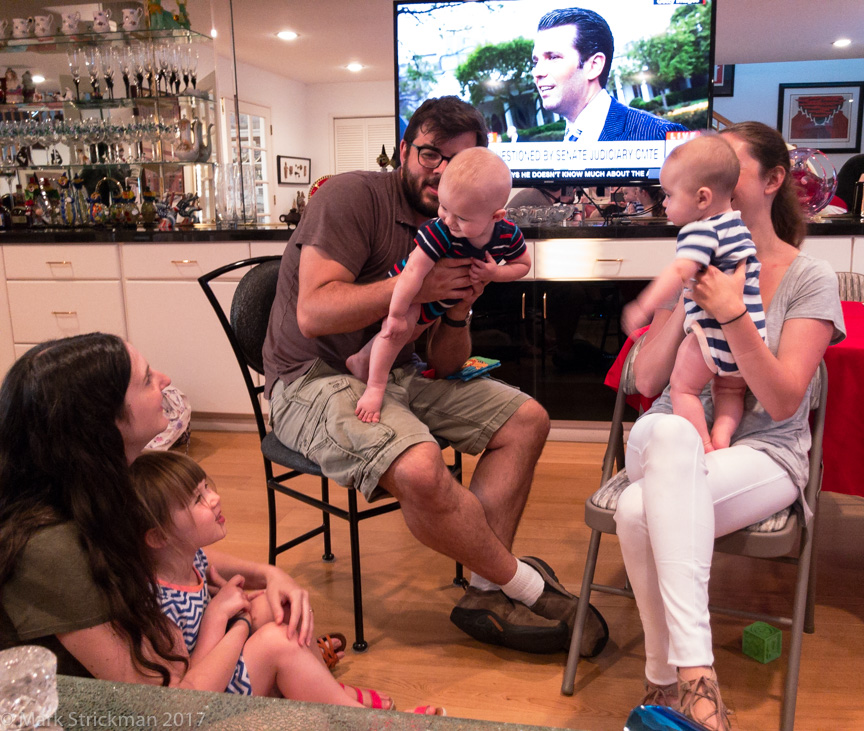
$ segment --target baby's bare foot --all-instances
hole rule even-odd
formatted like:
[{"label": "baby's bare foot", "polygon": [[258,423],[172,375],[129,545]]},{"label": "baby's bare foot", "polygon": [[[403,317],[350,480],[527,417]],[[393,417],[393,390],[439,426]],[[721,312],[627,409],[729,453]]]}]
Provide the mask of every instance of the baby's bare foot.
[{"label": "baby's bare foot", "polygon": [[367,386],[365,391],[358,401],[355,413],[359,419],[365,423],[378,423],[380,419],[380,415],[384,394],[384,389],[380,388]]},{"label": "baby's bare foot", "polygon": [[361,350],[346,359],[346,365],[349,371],[355,376],[365,382],[368,381],[370,360],[368,354]]}]

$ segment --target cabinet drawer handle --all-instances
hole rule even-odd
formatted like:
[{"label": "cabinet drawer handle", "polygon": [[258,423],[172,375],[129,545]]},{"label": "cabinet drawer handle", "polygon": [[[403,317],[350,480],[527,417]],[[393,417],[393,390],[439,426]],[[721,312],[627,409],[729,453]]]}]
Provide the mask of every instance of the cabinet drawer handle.
[{"label": "cabinet drawer handle", "polygon": [[64,260],[59,260],[57,261],[46,261],[46,264],[50,266],[71,266],[73,262]]},{"label": "cabinet drawer handle", "polygon": [[197,260],[194,260],[185,259],[181,260],[172,260],[171,263],[177,265],[183,265],[198,264]]},{"label": "cabinet drawer handle", "polygon": [[544,292],[542,297],[542,301],[543,319],[546,320],[547,318],[547,294],[548,293]]},{"label": "cabinet drawer handle", "polygon": [[52,311],[52,314],[56,316],[75,316],[77,315],[77,311]]},{"label": "cabinet drawer handle", "polygon": [[524,320],[526,316],[526,293],[523,291],[521,299],[521,318]]},{"label": "cabinet drawer handle", "polygon": [[601,263],[621,263],[625,260],[622,258],[596,258],[594,262]]}]

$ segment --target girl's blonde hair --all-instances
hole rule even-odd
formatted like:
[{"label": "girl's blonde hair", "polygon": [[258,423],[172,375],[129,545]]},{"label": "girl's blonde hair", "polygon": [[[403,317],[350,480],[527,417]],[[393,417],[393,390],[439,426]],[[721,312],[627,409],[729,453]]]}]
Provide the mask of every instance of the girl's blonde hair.
[{"label": "girl's blonde hair", "polygon": [[143,506],[145,530],[157,529],[163,531],[173,525],[172,513],[178,509],[187,508],[197,493],[198,487],[202,481],[211,482],[202,468],[193,460],[185,455],[174,452],[160,452],[154,451],[141,454],[130,466],[130,475],[133,487]]}]

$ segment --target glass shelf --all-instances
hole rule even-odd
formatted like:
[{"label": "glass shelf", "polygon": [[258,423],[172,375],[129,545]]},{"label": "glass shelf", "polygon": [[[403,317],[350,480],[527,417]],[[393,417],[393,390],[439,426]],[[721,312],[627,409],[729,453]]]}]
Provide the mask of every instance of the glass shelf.
[{"label": "glass shelf", "polygon": [[200,43],[213,41],[211,37],[195,31],[183,29],[170,29],[168,30],[143,30],[130,32],[122,31],[99,33],[79,33],[72,35],[60,35],[17,39],[11,38],[0,41],[0,52],[38,52],[57,53],[58,47],[73,46],[100,45],[109,43],[126,44],[137,42],[168,40],[175,42]]},{"label": "glass shelf", "polygon": [[196,162],[172,161],[163,161],[110,162],[96,163],[73,163],[56,165],[44,164],[29,165],[25,167],[17,166],[13,168],[9,167],[4,168],[0,167],[0,177],[12,177],[22,172],[28,175],[44,172],[61,172],[73,169],[103,169],[123,167],[133,168],[134,167],[159,168],[193,166],[197,165],[212,167],[218,163],[214,161]]},{"label": "glass shelf", "polygon": [[[94,33],[86,20],[81,33],[0,40],[0,69],[10,67],[18,73],[9,102],[0,105],[0,192],[13,193],[18,186],[26,188],[31,177],[45,178],[50,188],[63,173],[70,177],[81,175],[88,193],[97,179],[106,176],[121,177],[121,184],[137,196],[149,189],[163,199],[170,195],[199,195],[202,223],[216,221],[217,142],[215,95],[215,58],[212,37],[190,29],[168,29]],[[175,160],[174,149],[178,144],[199,146],[210,152],[207,162]],[[21,99],[25,72],[44,78],[35,89],[45,96],[39,101]],[[141,85],[146,95],[131,97],[123,78],[123,68],[134,69],[129,78],[144,79],[143,84],[131,84],[131,94]],[[20,155],[20,148],[34,143],[29,165],[11,164]],[[114,99],[109,98],[106,77],[113,80]],[[91,90],[100,89],[103,98],[91,98]],[[167,83],[187,76],[178,87]],[[75,75],[79,78],[80,99],[76,92]],[[125,156],[125,161],[114,161],[114,157]]]},{"label": "glass shelf", "polygon": [[[123,97],[112,99],[86,100],[45,100],[38,102],[0,104],[0,114],[9,111],[25,111],[34,112],[54,110],[61,110],[68,108],[83,110],[121,108],[141,106],[149,104],[157,104],[188,101],[199,101],[213,104],[213,99],[207,91],[193,91],[193,93],[182,93],[178,95],[171,95],[161,94],[157,96]],[[120,91],[122,94],[123,88],[121,79]]]}]

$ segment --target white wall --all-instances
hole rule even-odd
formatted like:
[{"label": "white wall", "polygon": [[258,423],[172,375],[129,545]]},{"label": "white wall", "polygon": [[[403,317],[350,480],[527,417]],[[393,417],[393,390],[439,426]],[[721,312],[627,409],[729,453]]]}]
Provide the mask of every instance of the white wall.
[{"label": "white wall", "polygon": [[[336,117],[395,116],[394,86],[392,81],[380,82],[356,82],[311,85],[307,87],[308,97],[306,113],[306,126],[309,131],[307,147],[312,158],[312,181],[323,175],[330,174],[334,171],[333,128],[332,120]],[[395,120],[394,122],[394,145],[396,136]]]},{"label": "white wall", "polygon": [[[393,82],[364,82],[360,81],[329,84],[306,85],[241,62],[236,70],[240,101],[270,108],[273,131],[273,166],[276,154],[309,158],[311,162],[310,182],[334,171],[333,136],[333,118],[338,117],[367,116],[394,116],[395,111]],[[278,215],[289,210],[298,190],[308,192],[308,186],[276,186],[275,167],[273,178],[276,199],[273,222],[278,222]],[[218,94],[229,102],[233,99],[234,81],[230,60],[220,57],[217,64]]]},{"label": "white wall", "polygon": [[[864,77],[864,59],[833,61],[817,61],[756,64],[739,64],[735,66],[734,96],[716,98],[714,107],[717,112],[734,122],[755,120],[776,128],[777,124],[779,85],[791,83],[825,83],[847,81],[860,82]],[[828,155],[837,170],[852,153]]]}]

